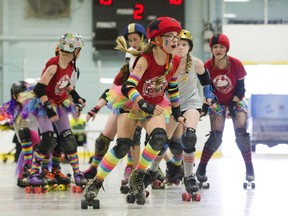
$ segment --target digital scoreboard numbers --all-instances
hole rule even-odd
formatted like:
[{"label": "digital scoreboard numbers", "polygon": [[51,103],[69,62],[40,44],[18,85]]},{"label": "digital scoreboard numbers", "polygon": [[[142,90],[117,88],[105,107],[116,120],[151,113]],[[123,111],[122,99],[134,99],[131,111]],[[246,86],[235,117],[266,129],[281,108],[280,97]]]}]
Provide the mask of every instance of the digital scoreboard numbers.
[{"label": "digital scoreboard numbers", "polygon": [[93,0],[93,31],[95,34],[93,40],[93,46],[98,50],[113,50],[116,44],[115,41],[119,35],[123,35],[123,31],[126,26],[130,23],[136,22],[142,24],[146,28],[151,21],[160,16],[169,16],[174,18],[180,22],[183,27],[184,25],[184,4],[185,0]]}]

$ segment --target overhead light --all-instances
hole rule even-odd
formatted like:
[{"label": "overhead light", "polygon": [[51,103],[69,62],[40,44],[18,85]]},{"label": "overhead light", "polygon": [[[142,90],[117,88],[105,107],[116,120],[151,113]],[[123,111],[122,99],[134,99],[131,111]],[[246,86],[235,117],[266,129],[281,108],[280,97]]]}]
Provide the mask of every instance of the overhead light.
[{"label": "overhead light", "polygon": [[224,2],[240,2],[238,3],[243,2],[249,2],[251,0],[224,0]]},{"label": "overhead light", "polygon": [[236,18],[238,16],[235,14],[224,14],[224,17],[227,18]]}]

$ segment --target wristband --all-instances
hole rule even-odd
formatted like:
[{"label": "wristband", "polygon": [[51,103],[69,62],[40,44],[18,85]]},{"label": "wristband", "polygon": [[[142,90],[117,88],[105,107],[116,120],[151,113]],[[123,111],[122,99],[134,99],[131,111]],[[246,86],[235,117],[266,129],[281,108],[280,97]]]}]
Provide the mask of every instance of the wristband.
[{"label": "wristband", "polygon": [[100,111],[101,107],[97,105],[95,107],[91,109],[88,113],[90,116],[93,116]]},{"label": "wristband", "polygon": [[57,116],[56,112],[53,110],[52,106],[50,101],[45,101],[43,105],[48,117],[50,118],[54,116]]},{"label": "wristband", "polygon": [[143,99],[140,99],[138,102],[138,104],[141,110],[142,110],[147,113],[151,115],[153,115],[154,109],[155,109],[155,105],[152,105],[147,102]]},{"label": "wristband", "polygon": [[174,118],[175,121],[178,122],[178,118],[182,116],[181,109],[180,111],[180,106],[176,107],[172,107],[172,114]]}]

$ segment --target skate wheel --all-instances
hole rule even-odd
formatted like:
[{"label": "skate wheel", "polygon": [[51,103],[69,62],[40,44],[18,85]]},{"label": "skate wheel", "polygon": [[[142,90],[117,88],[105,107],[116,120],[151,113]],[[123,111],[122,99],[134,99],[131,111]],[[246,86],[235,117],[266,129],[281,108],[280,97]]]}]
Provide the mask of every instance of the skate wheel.
[{"label": "skate wheel", "polygon": [[66,187],[65,186],[64,184],[59,184],[58,187],[59,192],[60,191],[64,191]]},{"label": "skate wheel", "polygon": [[157,180],[154,181],[152,186],[154,186],[151,188],[158,189],[159,189],[161,185],[161,181]]},{"label": "skate wheel", "polygon": [[182,200],[185,201],[191,201],[192,197],[191,194],[187,193],[182,193]]},{"label": "skate wheel", "polygon": [[200,188],[207,189],[211,188],[210,187],[210,186],[209,182],[204,182],[200,183]]},{"label": "skate wheel", "polygon": [[33,189],[33,193],[39,194],[42,193],[42,188],[40,187],[36,187]]},{"label": "skate wheel", "polygon": [[99,209],[100,207],[100,201],[97,199],[93,200],[92,199],[92,203],[93,209]]},{"label": "skate wheel", "polygon": [[75,193],[76,193],[76,186],[74,184],[71,189],[72,192]]},{"label": "skate wheel", "polygon": [[255,189],[255,183],[253,181],[251,184],[251,188],[254,189]]},{"label": "skate wheel", "polygon": [[33,192],[31,187],[29,186],[28,186],[24,188],[24,192],[27,193],[32,193]]},{"label": "skate wheel", "polygon": [[88,204],[86,200],[81,200],[81,209],[88,209]]},{"label": "skate wheel", "polygon": [[136,198],[135,197],[133,194],[130,194],[126,196],[126,202],[131,204],[135,203]]},{"label": "skate wheel", "polygon": [[193,201],[200,201],[201,199],[201,195],[197,193],[193,195],[192,198]]},{"label": "skate wheel", "polygon": [[78,193],[82,193],[83,191],[82,187],[80,186],[76,186],[76,188],[75,192]]},{"label": "skate wheel", "polygon": [[246,183],[247,182],[243,183],[243,188],[246,189],[247,189],[248,184]]},{"label": "skate wheel", "polygon": [[150,192],[146,190],[145,189],[146,196],[145,194],[146,198],[150,195]]},{"label": "skate wheel", "polygon": [[122,185],[120,188],[120,192],[123,194],[128,194],[129,190],[129,186],[126,185]]}]

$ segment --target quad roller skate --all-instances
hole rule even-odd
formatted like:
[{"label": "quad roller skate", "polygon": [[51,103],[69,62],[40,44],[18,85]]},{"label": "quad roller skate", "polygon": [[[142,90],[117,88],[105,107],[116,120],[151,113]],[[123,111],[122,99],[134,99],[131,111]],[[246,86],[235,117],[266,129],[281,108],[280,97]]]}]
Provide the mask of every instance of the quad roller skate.
[{"label": "quad roller skate", "polygon": [[35,194],[46,193],[48,191],[47,186],[48,183],[46,179],[39,173],[33,173],[28,175],[27,179],[29,186],[25,187],[24,191],[26,192],[24,193],[37,193]]},{"label": "quad roller skate", "polygon": [[199,187],[195,177],[195,174],[193,174],[187,177],[184,177],[184,182],[185,188],[187,192],[182,194],[182,200],[185,201],[200,201],[201,199],[201,197],[199,193],[196,192],[199,191]]},{"label": "quad roller skate", "polygon": [[29,185],[28,182],[27,178],[29,174],[30,169],[30,165],[29,164],[25,164],[23,168],[23,170],[22,177],[19,177],[17,180],[17,186],[20,187],[24,188]]},{"label": "quad roller skate", "polygon": [[165,175],[160,168],[159,166],[158,171],[158,173],[157,178],[152,185],[151,184],[152,189],[165,189],[166,180],[166,176]]},{"label": "quad roller skate", "polygon": [[200,163],[196,172],[196,176],[199,183],[199,187],[205,189],[209,189],[210,185],[208,181],[208,178],[206,174],[206,166],[204,166],[204,165]]},{"label": "quad roller skate", "polygon": [[127,203],[131,203],[132,204],[136,202],[139,205],[144,205],[146,201],[146,197],[148,196],[147,192],[145,190],[145,186],[143,180],[144,182],[145,171],[140,169],[141,170],[135,170],[133,171],[129,181],[130,188],[129,193],[126,198]]},{"label": "quad roller skate", "polygon": [[96,176],[97,172],[97,168],[92,166],[91,165],[88,169],[83,172],[86,179],[92,179]]},{"label": "quad roller skate", "polygon": [[72,186],[72,192],[75,193],[82,193],[84,188],[85,188],[86,183],[87,185],[87,180],[84,175],[83,172],[76,172],[78,173],[74,173],[75,185]]},{"label": "quad roller skate", "polygon": [[129,188],[128,184],[130,176],[133,170],[133,167],[131,166],[126,166],[124,173],[124,174],[123,178],[124,177],[121,181],[120,193],[121,192],[123,194],[127,194],[129,192]]},{"label": "quad roller skate", "polygon": [[97,199],[95,199],[97,196],[101,187],[102,187],[103,182],[102,182],[98,180],[90,179],[86,186],[84,192],[83,190],[83,195],[85,199],[83,200],[81,200],[81,208],[84,209],[88,209],[88,206],[92,206],[94,210],[95,209],[99,209],[100,207],[100,201]]},{"label": "quad roller skate", "polygon": [[184,176],[183,165],[179,166],[174,164],[174,163],[169,162],[165,165],[167,165],[166,172],[166,176],[167,182],[168,184],[172,184],[179,185],[182,180]]},{"label": "quad roller skate", "polygon": [[45,180],[46,178],[48,191],[57,191],[58,188],[57,179],[56,179],[54,174],[46,169],[43,169],[42,172],[42,176]]},{"label": "quad roller skate", "polygon": [[52,173],[54,174],[55,178],[57,181],[58,185],[58,189],[59,191],[70,190],[71,186],[71,182],[70,178],[63,174],[61,171],[60,167],[58,168],[52,168]]},{"label": "quad roller skate", "polygon": [[255,180],[254,170],[252,166],[251,167],[250,166],[248,170],[247,168],[246,177],[246,182],[243,183],[243,188],[246,189],[255,189],[255,184],[254,180]]},{"label": "quad roller skate", "polygon": [[153,171],[149,169],[148,169],[145,174],[144,179],[144,185],[146,189],[151,183],[153,185],[150,185],[156,188],[159,188],[161,184],[161,183],[158,179],[158,174],[159,176],[158,170],[154,171]]}]

